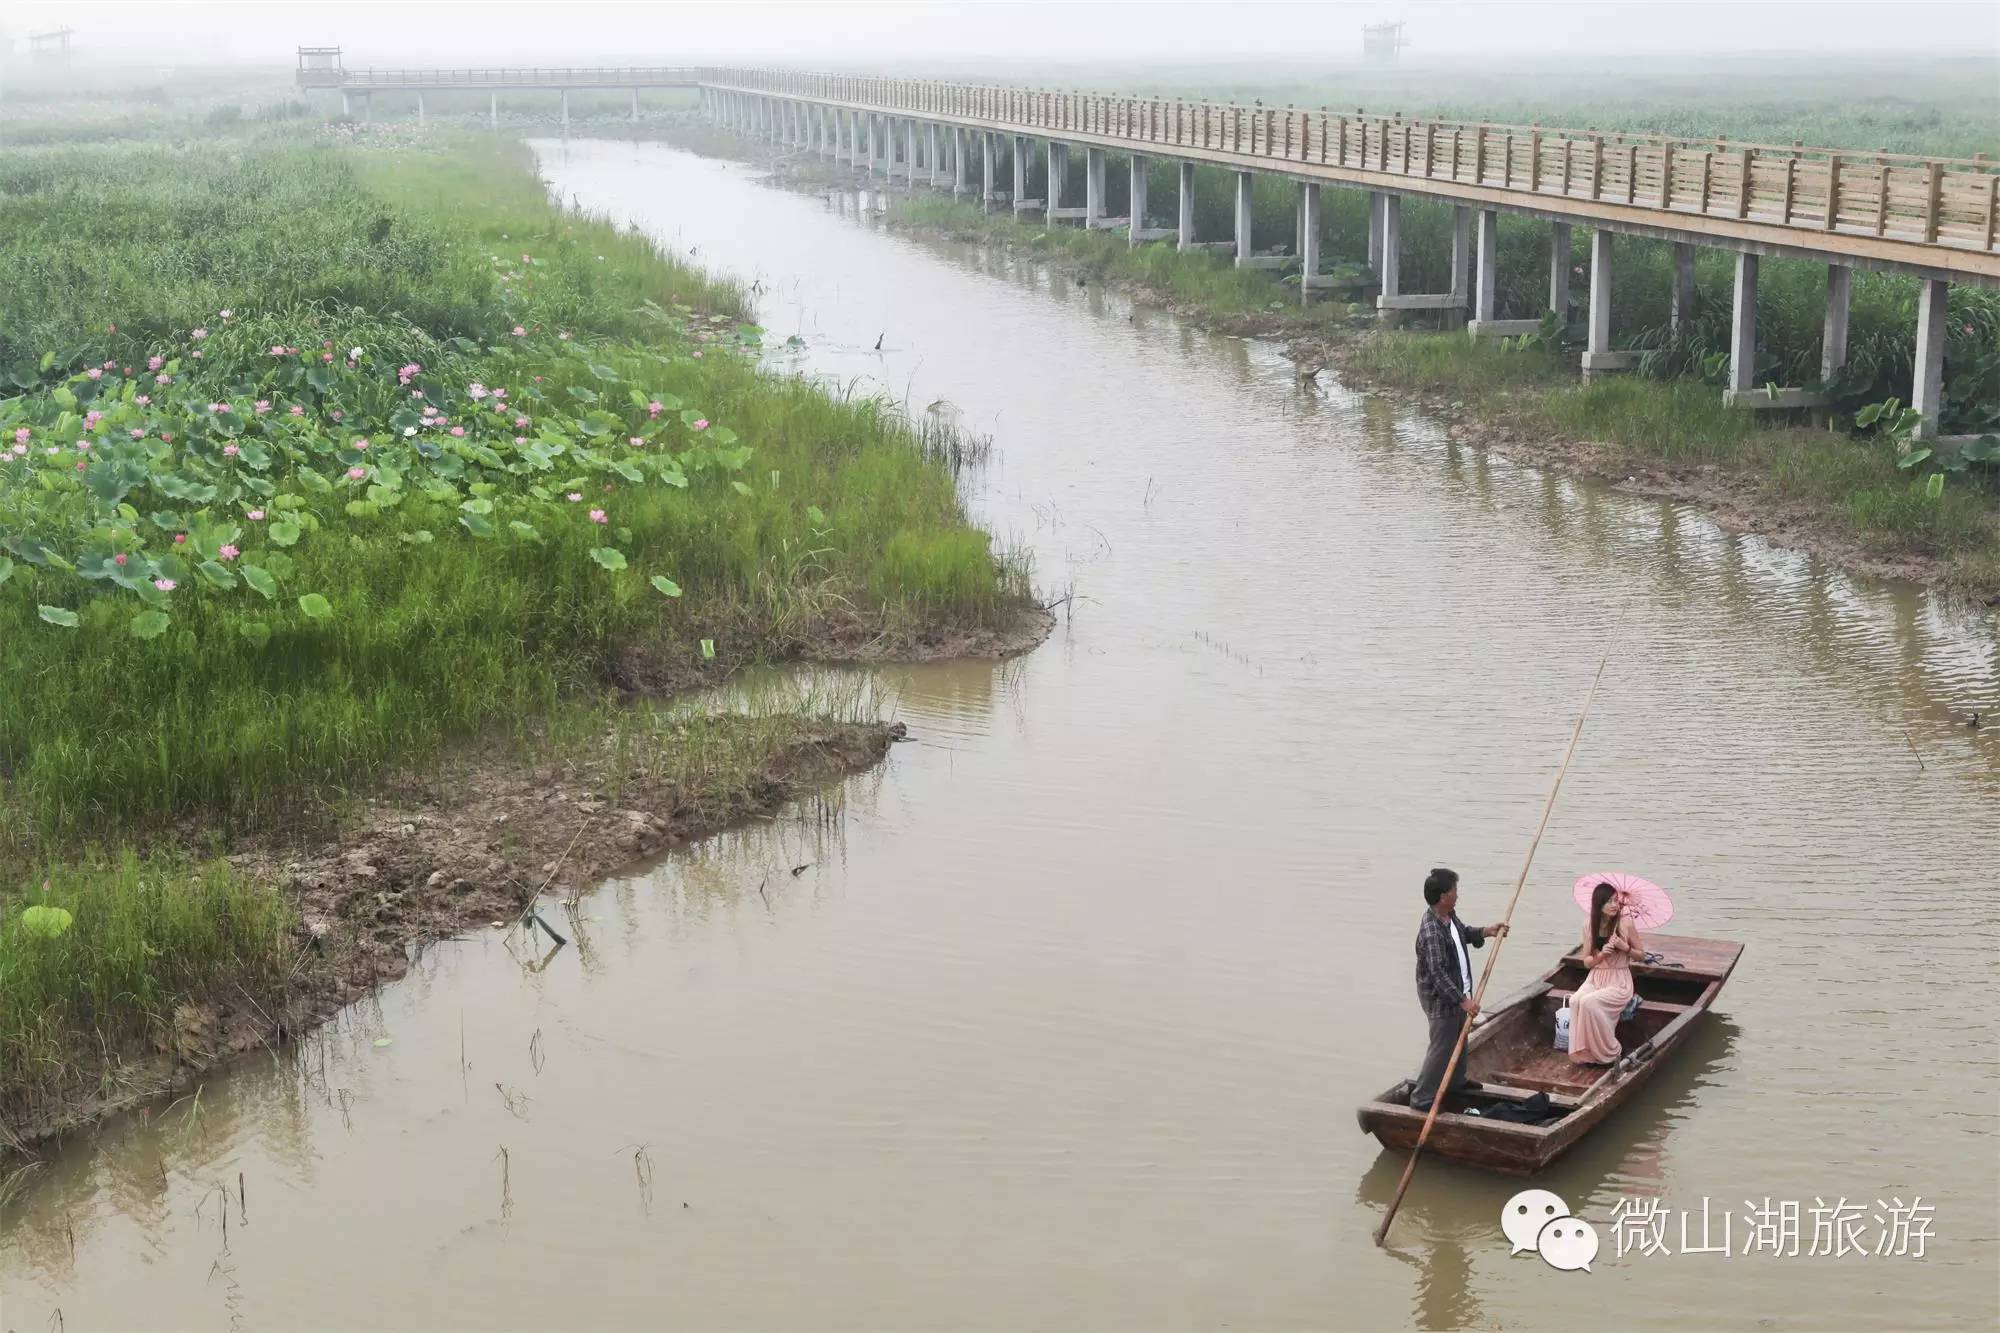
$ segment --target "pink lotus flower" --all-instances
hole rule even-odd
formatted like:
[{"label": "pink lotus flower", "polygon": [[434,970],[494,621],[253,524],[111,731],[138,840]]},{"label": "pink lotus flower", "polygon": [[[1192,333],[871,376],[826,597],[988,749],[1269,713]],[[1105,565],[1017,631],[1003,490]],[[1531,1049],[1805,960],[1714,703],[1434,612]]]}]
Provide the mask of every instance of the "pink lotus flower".
[{"label": "pink lotus flower", "polygon": [[337,422],[341,421],[344,417],[344,412],[336,409],[330,413],[331,419]]},{"label": "pink lotus flower", "polygon": [[[169,374],[165,373],[161,373],[155,376],[154,382],[159,385],[170,385],[173,381],[173,377]],[[199,356],[198,352],[195,356]]]},{"label": "pink lotus flower", "polygon": [[257,522],[263,521],[265,517],[265,511],[261,509],[253,509],[246,514],[246,518],[250,521]]},{"label": "pink lotus flower", "polygon": [[644,443],[643,437],[635,435],[627,438],[629,445],[636,448],[643,447]]},{"label": "pink lotus flower", "polygon": [[692,352],[692,357],[695,359],[701,359],[703,356],[703,352],[698,349]]},{"label": "pink lotus flower", "polygon": [[30,428],[24,426],[16,429],[14,433],[14,438],[17,443],[26,442],[31,436],[31,432]]},{"label": "pink lotus flower", "polygon": [[134,401],[137,405],[144,406],[150,405],[151,399],[149,395],[141,394],[135,397]]},{"label": "pink lotus flower", "polygon": [[60,447],[51,445],[45,448],[45,455],[52,457],[60,454]]},{"label": "pink lotus flower", "polygon": [[240,553],[239,548],[232,544],[224,544],[219,548],[218,555],[221,561],[225,562],[235,559]]},{"label": "pink lotus flower", "polygon": [[224,309],[219,312],[219,317],[225,321],[231,319],[233,314],[231,310]]},{"label": "pink lotus flower", "polygon": [[[496,388],[491,391],[493,396],[497,399],[504,399],[507,395],[507,390],[504,388]],[[496,402],[496,411],[499,406]]]},{"label": "pink lotus flower", "polygon": [[699,418],[691,424],[691,429],[697,431],[704,431],[709,428],[710,423],[704,418]]},{"label": "pink lotus flower", "polygon": [[164,357],[155,355],[148,358],[147,364],[148,370],[158,371],[164,365]]},{"label": "pink lotus flower", "polygon": [[240,449],[238,445],[233,443],[225,446],[222,452],[227,457],[235,457],[239,455]]},{"label": "pink lotus flower", "polygon": [[572,503],[580,502],[582,498],[581,492],[572,491],[567,494],[566,499]]},{"label": "pink lotus flower", "polygon": [[103,373],[102,368],[92,367],[86,373],[88,378],[92,380],[101,380]]},{"label": "pink lotus flower", "polygon": [[218,402],[211,405],[214,412],[220,414],[226,414],[232,412],[232,405],[226,402]]},{"label": "pink lotus flower", "polygon": [[170,578],[162,577],[153,580],[153,587],[162,592],[172,592],[177,586],[176,581]]},{"label": "pink lotus flower", "polygon": [[513,423],[517,429],[526,429],[530,424],[530,419],[526,416],[517,416]]},{"label": "pink lotus flower", "polygon": [[366,452],[371,446],[369,439],[365,437],[358,437],[353,443],[353,447],[359,451]]},{"label": "pink lotus flower", "polygon": [[465,436],[465,429],[461,426],[452,426],[449,432],[452,436],[461,438]]},{"label": "pink lotus flower", "polygon": [[78,452],[89,452],[92,446],[90,441],[86,440],[79,440],[75,446]]},{"label": "pink lotus flower", "polygon": [[305,410],[302,405],[295,404],[290,406],[288,410],[290,415],[294,417],[303,417]]},{"label": "pink lotus flower", "polygon": [[663,406],[661,402],[655,400],[648,403],[647,408],[649,416],[656,417],[662,412]]},{"label": "pink lotus flower", "polygon": [[128,563],[128,558],[127,554],[121,552],[114,555],[114,562],[117,566],[122,567]]},{"label": "pink lotus flower", "polygon": [[209,335],[207,328],[197,328],[191,331],[192,338],[198,341],[206,339]]},{"label": "pink lotus flower", "polygon": [[474,382],[468,386],[468,396],[475,400],[482,399],[488,395],[488,391],[482,383]]},{"label": "pink lotus flower", "polygon": [[254,405],[254,411],[258,414],[267,413],[270,409],[271,404],[268,400],[260,399],[255,401]]},{"label": "pink lotus flower", "polygon": [[174,438],[173,433],[166,431],[162,431],[159,438],[164,442],[171,443]]},{"label": "pink lotus flower", "polygon": [[572,335],[567,330],[559,332],[558,336],[560,340],[570,340]]},{"label": "pink lotus flower", "polygon": [[353,480],[362,480],[367,474],[366,468],[359,466],[348,468],[347,476]]},{"label": "pink lotus flower", "polygon": [[515,325],[511,331],[513,336],[519,337],[526,336],[526,331],[524,327],[520,325]]},{"label": "pink lotus flower", "polygon": [[274,357],[283,357],[286,353],[286,348],[282,345],[273,345],[270,349],[270,354]]},{"label": "pink lotus flower", "polygon": [[323,363],[331,363],[334,359],[333,353],[329,351],[322,353],[322,359]]},{"label": "pink lotus flower", "polygon": [[75,470],[79,472],[86,470],[87,460],[79,458],[75,465]]},{"label": "pink lotus flower", "polygon": [[144,439],[145,433],[143,428],[131,428],[130,435],[133,440]]},{"label": "pink lotus flower", "polygon": [[591,521],[600,525],[608,523],[608,518],[605,511],[601,509],[591,509],[588,516]]},{"label": "pink lotus flower", "polygon": [[518,435],[514,437],[514,443],[518,446],[527,444],[527,436]]},{"label": "pink lotus flower", "polygon": [[187,542],[188,538],[186,533],[179,533],[174,536],[173,540],[173,544],[177,546],[183,545]]},{"label": "pink lotus flower", "polygon": [[117,368],[118,364],[115,358],[102,363],[102,368],[108,370]]},{"label": "pink lotus flower", "polygon": [[204,358],[204,352],[198,349],[191,353],[192,358],[199,360]]}]

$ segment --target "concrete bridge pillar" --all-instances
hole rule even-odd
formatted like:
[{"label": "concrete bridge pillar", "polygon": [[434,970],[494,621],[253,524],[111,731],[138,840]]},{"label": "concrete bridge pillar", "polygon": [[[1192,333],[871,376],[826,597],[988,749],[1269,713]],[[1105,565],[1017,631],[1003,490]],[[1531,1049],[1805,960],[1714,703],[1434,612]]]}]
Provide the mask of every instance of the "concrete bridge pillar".
[{"label": "concrete bridge pillar", "polygon": [[1942,375],[1949,284],[1942,280],[1924,279],[1921,284],[1917,312],[1914,376],[1911,405],[1922,417],[1914,433],[1917,439],[1929,440],[1937,438],[1943,386]]},{"label": "concrete bridge pillar", "polygon": [[1063,207],[1063,193],[1068,171],[1068,145],[1050,139],[1046,145],[1046,182],[1044,208],[1045,227],[1051,229],[1055,226],[1057,210]]},{"label": "concrete bridge pillar", "polygon": [[639,121],[639,89],[635,87],[631,91],[630,116],[631,122],[635,124]]},{"label": "concrete bridge pillar", "polygon": [[1549,307],[1566,327],[1568,323],[1571,297],[1572,257],[1572,240],[1571,223],[1552,223],[1550,280],[1548,301]]},{"label": "concrete bridge pillar", "polygon": [[1727,388],[1731,393],[1748,393],[1755,385],[1756,353],[1757,296],[1759,257],[1746,251],[1736,254],[1730,353]]},{"label": "concrete bridge pillar", "polygon": [[1497,318],[1497,210],[1481,209],[1477,217],[1476,253],[1472,318],[1475,335],[1482,324],[1490,324]]},{"label": "concrete bridge pillar", "polygon": [[1368,207],[1367,264],[1371,271],[1380,276],[1383,269],[1383,220],[1388,196],[1381,192],[1370,192]]},{"label": "concrete bridge pillar", "polygon": [[1301,259],[1301,277],[1300,281],[1302,305],[1311,305],[1315,279],[1319,276],[1320,252],[1319,235],[1321,227],[1321,199],[1319,183],[1305,182],[1300,185],[1300,213],[1298,246]]},{"label": "concrete bridge pillar", "polygon": [[1474,210],[1467,206],[1456,206],[1454,210],[1449,293],[1455,308],[1447,309],[1441,317],[1443,328],[1454,328],[1462,325],[1470,299],[1470,272]]},{"label": "concrete bridge pillar", "polygon": [[1378,266],[1379,298],[1394,298],[1400,294],[1400,195],[1382,192],[1379,196],[1377,228],[1380,248]]},{"label": "concrete bridge pillar", "polygon": [[979,132],[981,151],[981,200],[982,212],[990,211],[991,205],[996,202],[997,183],[996,178],[996,153],[1001,137],[991,132]]},{"label": "concrete bridge pillar", "polygon": [[1613,266],[1613,232],[1600,227],[1592,234],[1589,285],[1588,329],[1582,367],[1586,380],[1607,372],[1629,370],[1636,362],[1636,356],[1629,353],[1615,353],[1611,350]]},{"label": "concrete bridge pillar", "polygon": [[1149,159],[1136,153],[1129,156],[1129,189],[1128,246],[1136,248],[1145,227],[1148,199],[1148,179]]},{"label": "concrete bridge pillar", "polygon": [[560,90],[560,124],[564,131],[568,129],[570,122],[568,89]]},{"label": "concrete bridge pillar", "polygon": [[942,132],[942,128],[934,122],[927,122],[926,127],[926,149],[929,159],[929,183],[934,188],[940,187],[944,179],[944,162],[942,152],[947,144],[949,135]]},{"label": "concrete bridge pillar", "polygon": [[349,91],[344,88],[340,90],[341,108],[341,115],[345,118],[353,115],[353,97]]},{"label": "concrete bridge pillar", "polygon": [[491,129],[498,132],[497,90],[490,94],[489,116]]},{"label": "concrete bridge pillar", "polygon": [[1101,225],[1105,210],[1106,190],[1106,154],[1102,148],[1090,146],[1085,149],[1086,165],[1086,194],[1084,223],[1086,230],[1098,229]]},{"label": "concrete bridge pillar", "polygon": [[1181,251],[1191,250],[1196,244],[1194,217],[1194,163],[1184,161],[1178,164],[1177,249]]},{"label": "concrete bridge pillar", "polygon": [[359,99],[362,124],[366,125],[372,123],[372,92],[366,92],[361,94]]},{"label": "concrete bridge pillar", "polygon": [[1017,218],[1030,202],[1027,195],[1029,141],[1023,136],[1012,137],[1011,156],[1013,185],[1012,192],[1012,205]]},{"label": "concrete bridge pillar", "polygon": [[1827,297],[1823,336],[1821,379],[1829,382],[1846,364],[1847,358],[1852,269],[1843,265],[1833,264],[1828,267]]},{"label": "concrete bridge pillar", "polygon": [[967,164],[965,158],[965,151],[972,132],[961,128],[954,128],[952,153],[953,161],[953,195],[955,200],[963,196],[969,185]]},{"label": "concrete bridge pillar", "polygon": [[1691,243],[1675,242],[1673,246],[1673,284],[1670,305],[1670,333],[1676,339],[1686,336],[1691,323],[1695,294],[1695,246]]},{"label": "concrete bridge pillar", "polygon": [[1248,267],[1253,256],[1252,215],[1252,203],[1254,174],[1249,171],[1236,171],[1234,220],[1235,224],[1235,263],[1237,267]]},{"label": "concrete bridge pillar", "polygon": [[419,127],[423,127],[426,122],[426,106],[423,92],[419,89],[416,93],[416,119]]},{"label": "concrete bridge pillar", "polygon": [[918,122],[912,119],[905,122],[906,152],[906,184],[909,191],[914,194],[917,183],[919,152],[919,143]]}]

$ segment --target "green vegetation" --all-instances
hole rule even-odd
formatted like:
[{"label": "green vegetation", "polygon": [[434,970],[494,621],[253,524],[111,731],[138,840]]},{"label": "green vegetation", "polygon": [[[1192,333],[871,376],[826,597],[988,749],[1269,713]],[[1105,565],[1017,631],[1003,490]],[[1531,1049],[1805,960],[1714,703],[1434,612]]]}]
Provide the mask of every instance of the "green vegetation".
[{"label": "green vegetation", "polygon": [[1171,246],[1130,247],[1123,231],[1087,231],[1071,226],[1051,228],[1014,220],[1011,214],[984,214],[975,206],[932,195],[918,195],[900,206],[897,215],[912,223],[956,233],[980,235],[1024,249],[1059,252],[1070,265],[1085,272],[1138,284],[1164,299],[1221,316],[1277,316],[1299,323],[1324,323],[1325,306],[1315,307],[1315,318],[1307,319],[1299,306],[1295,282],[1289,289],[1263,271],[1236,268],[1230,258],[1207,252],[1181,253]]},{"label": "green vegetation", "polygon": [[[1003,622],[1025,601],[1025,574],[966,521],[945,456],[954,442],[913,429],[876,401],[836,400],[804,382],[760,373],[741,293],[670,261],[644,238],[552,209],[518,148],[485,142],[373,156],[266,139],[216,147],[44,150],[0,164],[0,641],[0,853],[0,1094],[57,1081],[74,1057],[163,1031],[178,1003],[218,984],[256,986],[287,971],[292,936],[285,902],[205,854],[283,832],[464,740],[497,734],[531,750],[562,734],[617,732],[620,746],[689,745],[688,733],[613,711],[607,681],[637,654],[654,680],[696,679],[705,662],[778,658],[850,639],[903,640]],[[777,724],[742,732],[699,769],[725,786],[759,770],[787,735]],[[22,908],[66,909],[70,928],[44,934]]]},{"label": "green vegetation", "polygon": [[1879,556],[1926,556],[1940,559],[1948,582],[1971,590],[2000,589],[2000,513],[1996,513],[1990,468],[1971,482],[1933,489],[1898,467],[1895,453],[1870,439],[1805,427],[1769,428],[1752,413],[1727,407],[1714,389],[1695,381],[1616,376],[1579,384],[1568,356],[1540,339],[1474,341],[1461,335],[1408,334],[1373,337],[1354,346],[1349,365],[1369,380],[1458,403],[1531,435],[1609,444],[1631,458],[1687,469],[1712,466],[1771,501],[1805,505],[1862,549]]},{"label": "green vegetation", "polygon": [[1550,63],[1518,58],[1442,63],[1414,51],[1399,67],[1262,61],[1253,66],[1145,66],[1095,70],[1085,79],[1074,68],[1019,81],[1098,90],[1340,109],[1443,119],[1666,133],[1700,139],[1723,134],[1734,140],[1961,157],[2000,156],[2000,85],[1991,55],[1944,56],[1901,53],[1833,55],[1821,52],[1754,52],[1735,57],[1673,55],[1601,56]]}]

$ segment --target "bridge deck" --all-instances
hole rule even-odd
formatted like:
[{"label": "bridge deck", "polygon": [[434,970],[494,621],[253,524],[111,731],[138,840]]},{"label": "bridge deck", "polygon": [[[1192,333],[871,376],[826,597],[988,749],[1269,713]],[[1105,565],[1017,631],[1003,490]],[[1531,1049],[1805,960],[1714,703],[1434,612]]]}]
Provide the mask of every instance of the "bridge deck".
[{"label": "bridge deck", "polygon": [[568,89],[656,87],[694,87],[701,71],[691,67],[575,67],[571,68],[499,67],[455,69],[344,69],[301,71],[300,81],[306,86],[320,86],[352,92],[401,91]]},{"label": "bridge deck", "polygon": [[699,81],[705,87],[955,123],[1249,169],[1522,209],[1568,220],[1600,219],[1632,229],[1797,253],[1837,256],[1984,285],[2000,285],[2000,165],[1990,161],[1669,137],[1653,134],[1416,119],[1346,112],[764,70],[702,69]]}]

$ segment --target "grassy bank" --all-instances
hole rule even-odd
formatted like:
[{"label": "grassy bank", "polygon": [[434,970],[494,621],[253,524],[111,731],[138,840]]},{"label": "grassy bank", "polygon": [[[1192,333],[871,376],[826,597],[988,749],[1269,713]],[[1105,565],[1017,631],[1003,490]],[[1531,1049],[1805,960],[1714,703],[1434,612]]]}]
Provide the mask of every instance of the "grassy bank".
[{"label": "grassy bank", "polygon": [[1829,539],[1832,551],[1854,551],[1905,572],[1984,599],[2000,594],[2000,502],[1990,467],[1954,475],[1933,494],[1931,483],[1898,467],[1895,453],[1880,440],[1800,425],[1771,427],[1757,414],[1725,406],[1715,389],[1698,381],[1621,376],[1580,383],[1571,356],[1545,345],[1432,334],[1381,334],[1349,340],[1332,354],[1347,373],[1359,381],[1409,392],[1434,408],[1505,431],[1543,461],[1590,450],[1592,470],[1617,479],[1637,469],[1714,488],[1693,498],[1755,509],[1789,527],[1802,522]]},{"label": "grassy bank", "polygon": [[[169,1036],[177,1007],[221,986],[252,995],[295,962],[292,909],[267,881],[230,872],[215,852],[321,835],[355,798],[481,737],[540,755],[553,735],[631,734],[615,695],[697,681],[721,663],[931,641],[1011,624],[1026,600],[1024,572],[965,519],[941,443],[872,401],[846,401],[759,370],[740,292],[672,262],[643,238],[550,207],[518,146],[438,140],[429,151],[374,155],[272,139],[192,148],[95,148],[0,157],[0,565],[0,670],[18,684],[0,706],[0,1102],[57,1086],[86,1054]],[[754,732],[709,772],[725,794],[732,774],[764,773],[789,742],[782,728]],[[649,730],[643,745],[672,748],[684,732]]]}]

